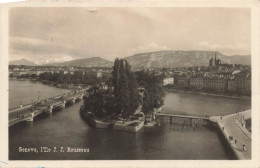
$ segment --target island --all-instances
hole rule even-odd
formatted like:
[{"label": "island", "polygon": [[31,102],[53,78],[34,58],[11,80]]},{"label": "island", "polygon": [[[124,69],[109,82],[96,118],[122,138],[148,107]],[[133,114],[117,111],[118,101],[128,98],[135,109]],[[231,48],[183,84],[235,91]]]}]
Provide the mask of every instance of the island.
[{"label": "island", "polygon": [[160,75],[156,75],[151,71],[147,70],[141,71],[136,74],[132,72],[131,67],[126,60],[116,58],[114,64],[111,78],[105,83],[100,83],[92,86],[88,89],[88,93],[84,100],[84,104],[81,106],[80,111],[81,116],[85,119],[90,126],[97,128],[101,128],[124,131],[137,132],[144,126],[156,126],[155,118],[155,114],[164,102],[164,96],[162,80]]}]

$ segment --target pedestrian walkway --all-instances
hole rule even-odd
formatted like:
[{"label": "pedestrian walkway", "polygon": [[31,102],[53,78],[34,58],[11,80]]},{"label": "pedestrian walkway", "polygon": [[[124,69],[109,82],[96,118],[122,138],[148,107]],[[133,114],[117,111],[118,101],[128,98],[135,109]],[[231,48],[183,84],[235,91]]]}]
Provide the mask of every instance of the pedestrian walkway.
[{"label": "pedestrian walkway", "polygon": [[251,159],[251,133],[246,129],[245,124],[245,120],[250,119],[251,117],[251,110],[241,112],[225,116],[218,116],[210,117],[210,120],[217,123],[220,129],[231,147],[235,154],[238,159],[246,160]]}]

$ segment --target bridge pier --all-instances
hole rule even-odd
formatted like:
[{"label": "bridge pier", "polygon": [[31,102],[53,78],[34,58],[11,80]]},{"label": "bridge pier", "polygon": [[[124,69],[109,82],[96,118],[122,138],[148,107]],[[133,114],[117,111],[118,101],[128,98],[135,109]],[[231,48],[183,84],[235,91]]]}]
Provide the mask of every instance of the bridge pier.
[{"label": "bridge pier", "polygon": [[190,126],[192,126],[192,118],[190,118]]},{"label": "bridge pier", "polygon": [[75,101],[78,101],[83,99],[83,94],[79,95],[79,96],[75,98]]},{"label": "bridge pier", "polygon": [[81,94],[79,98],[81,101],[83,98],[83,94]]},{"label": "bridge pier", "polygon": [[76,99],[77,98],[73,97],[72,102],[72,104],[74,104]]},{"label": "bridge pier", "polygon": [[49,106],[47,110],[47,113],[52,113],[53,111],[53,106]]},{"label": "bridge pier", "polygon": [[32,112],[33,113],[30,113],[29,117],[25,120],[28,121],[33,122],[34,114],[34,112]]},{"label": "bridge pier", "polygon": [[172,118],[174,117],[170,116],[170,124],[172,124]]},{"label": "bridge pier", "polygon": [[65,108],[66,101],[64,101],[60,106],[60,107]]},{"label": "bridge pier", "polygon": [[[74,104],[76,99],[74,96],[72,99],[68,99],[67,102],[69,104]],[[66,104],[66,101],[65,102]]]}]

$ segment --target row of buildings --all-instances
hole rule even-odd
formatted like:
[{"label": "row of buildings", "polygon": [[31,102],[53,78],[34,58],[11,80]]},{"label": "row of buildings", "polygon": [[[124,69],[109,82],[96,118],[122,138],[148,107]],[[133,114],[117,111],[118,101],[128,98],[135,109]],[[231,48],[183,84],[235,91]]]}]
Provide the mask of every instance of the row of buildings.
[{"label": "row of buildings", "polygon": [[226,92],[247,93],[251,93],[251,68],[248,66],[237,65],[225,64],[221,64],[221,59],[216,59],[216,55],[214,60],[212,57],[209,61],[209,68],[202,71],[195,71],[191,69],[187,71],[174,71],[178,73],[173,73],[166,75],[163,81],[164,85],[171,85],[176,88],[196,89],[199,90],[210,90],[220,92]]},{"label": "row of buildings", "polygon": [[203,76],[189,76],[183,75],[181,76],[175,75],[172,77],[168,77],[164,78],[164,85],[174,85],[175,87],[182,88],[190,88],[201,89],[210,90],[223,91],[244,92],[251,92],[251,77],[250,73],[242,73],[240,74],[234,75],[234,77],[233,78],[229,78],[225,77],[221,78],[212,76],[211,77]]}]

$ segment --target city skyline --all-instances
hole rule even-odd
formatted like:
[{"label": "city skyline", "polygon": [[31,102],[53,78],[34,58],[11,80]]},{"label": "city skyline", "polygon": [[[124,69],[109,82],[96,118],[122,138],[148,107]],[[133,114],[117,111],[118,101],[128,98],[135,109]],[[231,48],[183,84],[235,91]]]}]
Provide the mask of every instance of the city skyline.
[{"label": "city skyline", "polygon": [[60,62],[92,57],[99,57],[112,61],[116,56],[120,58],[130,56],[135,54],[163,50],[201,50],[218,51],[225,55],[250,55],[250,9],[244,8],[162,8],[131,8],[126,8],[122,9],[118,8],[53,8],[16,8],[10,10],[10,45],[9,50],[10,60],[27,59],[37,63]]}]

